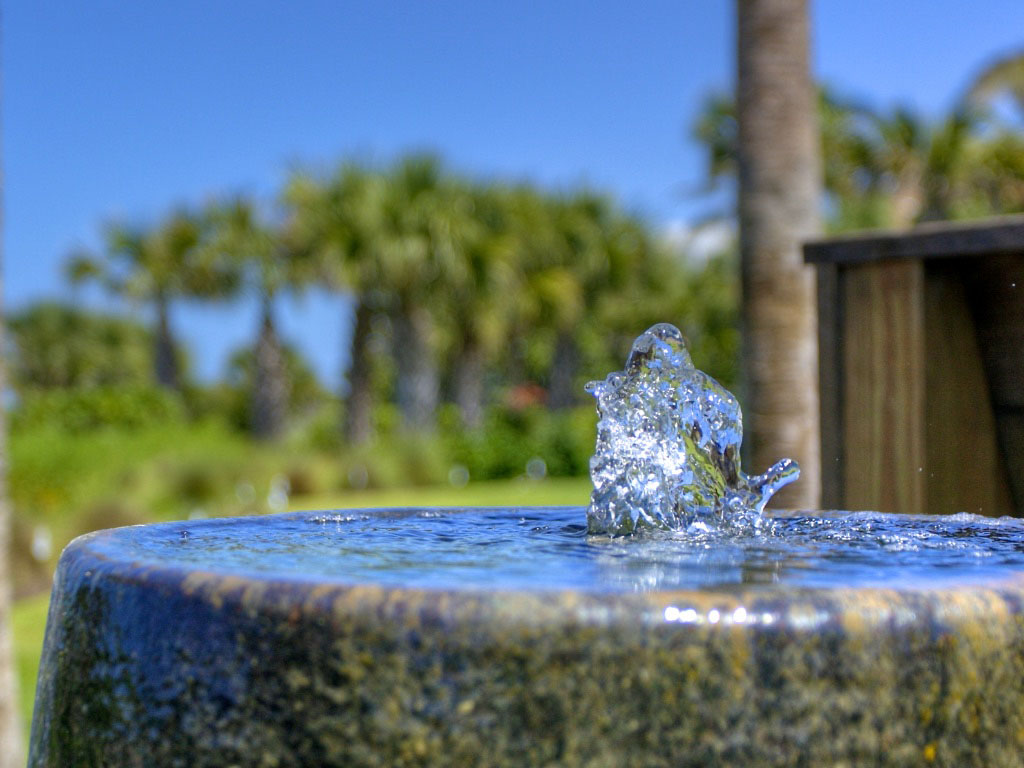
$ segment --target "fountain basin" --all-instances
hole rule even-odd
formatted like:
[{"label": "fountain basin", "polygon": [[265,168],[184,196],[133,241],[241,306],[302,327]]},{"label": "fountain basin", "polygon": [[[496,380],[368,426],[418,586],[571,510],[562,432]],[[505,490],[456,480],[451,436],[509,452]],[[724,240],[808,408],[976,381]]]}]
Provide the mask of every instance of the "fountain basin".
[{"label": "fountain basin", "polygon": [[[797,765],[1020,765],[1024,744],[1024,572],[1011,564],[946,583],[845,586],[790,579],[774,585],[769,568],[688,589],[655,569],[622,566],[638,578],[622,580],[598,541],[594,564],[580,559],[546,582],[544,572],[486,582],[487,559],[438,577],[421,568],[375,568],[369,560],[353,571],[303,551],[277,544],[288,531],[311,541],[311,551],[356,546],[345,520],[359,520],[415,536],[424,519],[461,528],[458,511],[405,511],[339,514],[309,513],[123,528],[80,537],[61,556],[53,590],[32,729],[30,766],[282,766],[559,765],[564,766]],[[546,513],[488,509],[495,520],[534,522]],[[583,509],[551,511],[557,519],[584,518]],[[540,561],[523,551],[523,574]],[[238,554],[252,547],[261,552],[251,560]]]}]

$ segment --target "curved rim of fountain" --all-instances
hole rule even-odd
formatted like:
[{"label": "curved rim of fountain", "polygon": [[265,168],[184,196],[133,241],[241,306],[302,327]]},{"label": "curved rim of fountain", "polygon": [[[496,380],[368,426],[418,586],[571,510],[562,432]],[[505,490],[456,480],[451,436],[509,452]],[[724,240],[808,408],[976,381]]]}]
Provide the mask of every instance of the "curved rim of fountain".
[{"label": "curved rim of fountain", "polygon": [[[980,620],[1011,620],[1024,613],[1024,571],[1014,571],[1003,578],[947,586],[890,588],[873,586],[741,586],[623,592],[603,592],[572,589],[401,586],[307,577],[289,573],[190,567],[180,564],[112,557],[102,544],[117,544],[117,539],[140,525],[92,532],[74,539],[62,553],[57,580],[82,586],[117,583],[134,584],[193,596],[218,606],[234,606],[241,611],[273,611],[296,621],[303,616],[400,615],[414,610],[442,623],[478,624],[490,627],[534,625],[678,625],[725,631],[731,629],[778,630],[818,630],[829,625],[848,629],[895,628],[927,622],[952,623]],[[524,509],[519,507],[397,507],[393,508],[309,511],[151,525],[194,530],[209,524],[273,518],[303,520],[325,515],[402,517],[424,511],[451,513],[479,509],[494,511]],[[809,513],[775,512],[780,515]]]}]

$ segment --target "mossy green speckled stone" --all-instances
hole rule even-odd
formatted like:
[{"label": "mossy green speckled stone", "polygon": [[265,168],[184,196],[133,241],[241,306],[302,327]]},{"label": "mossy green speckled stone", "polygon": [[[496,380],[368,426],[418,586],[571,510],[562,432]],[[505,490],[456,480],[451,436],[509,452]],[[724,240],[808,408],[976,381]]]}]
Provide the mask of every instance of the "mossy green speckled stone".
[{"label": "mossy green speckled stone", "polygon": [[770,588],[607,594],[566,591],[438,590],[330,583],[199,570],[112,558],[119,530],[82,536],[63,553],[54,585],[34,717],[30,766],[723,766],[1021,766],[1024,760],[1024,581],[1014,576],[998,583],[944,590]]}]

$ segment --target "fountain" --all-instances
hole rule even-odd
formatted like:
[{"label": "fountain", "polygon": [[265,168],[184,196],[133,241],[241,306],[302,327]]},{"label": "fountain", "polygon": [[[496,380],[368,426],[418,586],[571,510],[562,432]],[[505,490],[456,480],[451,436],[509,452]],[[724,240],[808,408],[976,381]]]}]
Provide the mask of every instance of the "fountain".
[{"label": "fountain", "polygon": [[657,325],[638,339],[625,370],[589,387],[601,411],[590,508],[421,509],[302,513],[139,526],[89,534],[73,542],[61,556],[52,595],[32,732],[30,766],[303,766],[561,765],[566,766],[840,765],[1020,765],[1024,737],[1024,524],[1011,518],[897,516],[874,513],[770,513],[763,510],[770,493],[796,477],[795,465],[784,460],[759,477],[744,476],[739,466],[740,412],[734,396],[693,367],[677,330]]}]

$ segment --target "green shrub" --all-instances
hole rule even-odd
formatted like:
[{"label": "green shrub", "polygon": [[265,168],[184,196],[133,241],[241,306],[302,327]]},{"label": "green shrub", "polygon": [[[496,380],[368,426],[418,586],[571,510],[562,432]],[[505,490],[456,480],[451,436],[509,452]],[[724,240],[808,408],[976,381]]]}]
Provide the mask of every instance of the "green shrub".
[{"label": "green shrub", "polygon": [[311,496],[321,491],[321,485],[314,469],[305,465],[294,465],[286,471],[285,476],[291,496]]},{"label": "green shrub", "polygon": [[444,453],[450,462],[465,465],[473,480],[499,479],[520,476],[525,472],[527,463],[536,458],[543,459],[549,476],[573,476],[586,474],[590,457],[594,449],[596,416],[593,407],[587,406],[551,412],[539,406],[523,409],[493,408],[487,412],[482,428],[469,431],[461,429],[456,415],[449,411],[442,414],[441,422]]},{"label": "green shrub", "polygon": [[210,502],[219,494],[223,494],[226,483],[231,482],[221,466],[205,461],[195,461],[177,468],[176,477],[174,483],[174,490],[179,498],[186,503],[199,505]]},{"label": "green shrub", "polygon": [[184,409],[180,398],[172,393],[154,387],[133,386],[129,387],[103,387],[79,389],[37,391],[26,393],[12,414],[12,430],[25,430],[51,426],[73,433],[80,433],[106,427],[134,429],[184,420]]},{"label": "green shrub", "polygon": [[103,500],[89,507],[82,516],[79,528],[79,534],[93,531],[139,524],[147,522],[146,517],[137,510],[120,501],[114,500]]}]

